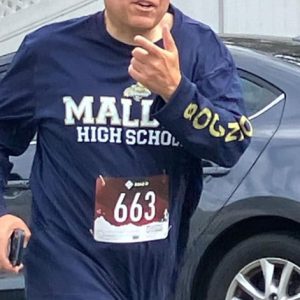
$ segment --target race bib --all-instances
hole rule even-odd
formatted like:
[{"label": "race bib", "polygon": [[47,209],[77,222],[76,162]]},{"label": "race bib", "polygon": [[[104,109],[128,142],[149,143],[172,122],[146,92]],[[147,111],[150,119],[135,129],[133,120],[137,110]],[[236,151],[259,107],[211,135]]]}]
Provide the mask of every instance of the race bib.
[{"label": "race bib", "polygon": [[97,179],[96,184],[95,214],[94,227],[94,237],[96,241],[114,243],[128,243],[158,240],[167,238],[169,230],[169,183],[168,176],[164,175],[159,175],[140,179],[118,178],[106,178],[101,176]]}]

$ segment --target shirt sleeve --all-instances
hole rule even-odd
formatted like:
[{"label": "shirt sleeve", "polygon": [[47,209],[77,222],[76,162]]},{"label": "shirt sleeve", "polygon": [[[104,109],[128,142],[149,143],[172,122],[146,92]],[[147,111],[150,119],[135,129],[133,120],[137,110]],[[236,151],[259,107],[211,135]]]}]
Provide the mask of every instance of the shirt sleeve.
[{"label": "shirt sleeve", "polygon": [[34,56],[31,50],[31,45],[30,38],[26,37],[22,43],[13,60],[8,71],[5,76],[0,82],[0,216],[6,214],[7,210],[3,195],[9,173],[13,165],[9,161],[9,156],[12,155],[16,156],[21,154],[25,151],[34,135],[36,130],[35,113],[35,104],[33,83],[34,79]]},{"label": "shirt sleeve", "polygon": [[199,67],[199,71],[196,78],[193,82],[184,75],[176,91],[168,103],[165,103],[162,98],[158,96],[154,103],[152,112],[154,117],[181,142],[182,146],[193,155],[198,158],[210,160],[222,166],[231,167],[236,163],[249,144],[253,132],[251,124],[245,115],[245,111],[244,104],[239,77],[233,60],[228,50],[222,42],[215,38],[213,43],[208,47],[207,54],[205,58],[204,66]]}]

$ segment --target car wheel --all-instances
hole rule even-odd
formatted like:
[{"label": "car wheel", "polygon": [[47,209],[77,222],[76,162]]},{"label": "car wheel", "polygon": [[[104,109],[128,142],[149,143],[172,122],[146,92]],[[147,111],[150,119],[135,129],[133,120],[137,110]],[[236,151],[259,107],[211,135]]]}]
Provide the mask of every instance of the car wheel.
[{"label": "car wheel", "polygon": [[280,233],[269,233],[255,236],[241,242],[229,251],[221,261],[215,270],[208,286],[206,300],[295,300],[300,299],[300,240],[288,234]]}]

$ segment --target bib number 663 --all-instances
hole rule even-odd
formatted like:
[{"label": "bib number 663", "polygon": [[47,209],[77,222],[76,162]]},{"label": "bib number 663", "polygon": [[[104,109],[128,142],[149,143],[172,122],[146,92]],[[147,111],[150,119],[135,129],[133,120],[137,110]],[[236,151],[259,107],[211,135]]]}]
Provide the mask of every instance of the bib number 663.
[{"label": "bib number 663", "polygon": [[155,208],[156,196],[153,191],[148,191],[142,199],[148,202],[147,211],[145,211],[143,207],[139,202],[141,198],[141,193],[139,192],[134,195],[133,201],[130,207],[123,203],[126,197],[126,193],[121,193],[114,209],[114,217],[117,222],[122,223],[126,221],[128,216],[132,222],[140,222],[143,218],[148,221],[152,221],[154,219],[156,212]]}]

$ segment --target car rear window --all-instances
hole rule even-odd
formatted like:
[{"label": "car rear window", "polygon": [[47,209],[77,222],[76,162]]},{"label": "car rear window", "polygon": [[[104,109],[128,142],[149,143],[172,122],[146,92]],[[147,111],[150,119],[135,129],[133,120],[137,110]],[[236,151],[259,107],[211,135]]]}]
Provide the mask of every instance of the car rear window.
[{"label": "car rear window", "polygon": [[243,70],[239,70],[239,74],[241,79],[242,88],[244,93],[244,97],[247,114],[249,117],[253,116],[274,101],[284,93],[274,86],[267,82],[261,78],[254,75]]}]

